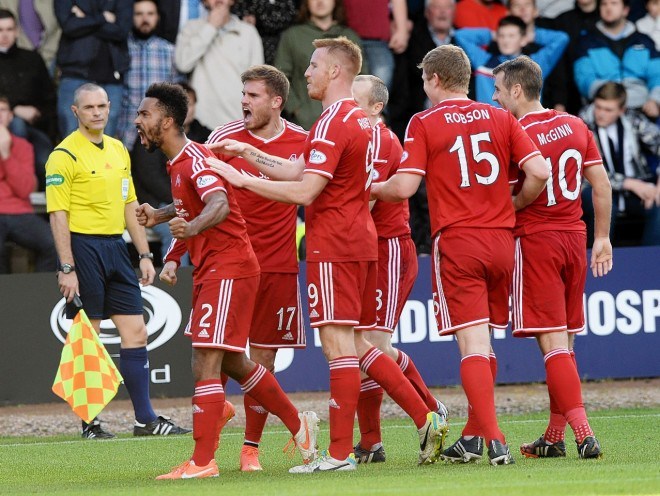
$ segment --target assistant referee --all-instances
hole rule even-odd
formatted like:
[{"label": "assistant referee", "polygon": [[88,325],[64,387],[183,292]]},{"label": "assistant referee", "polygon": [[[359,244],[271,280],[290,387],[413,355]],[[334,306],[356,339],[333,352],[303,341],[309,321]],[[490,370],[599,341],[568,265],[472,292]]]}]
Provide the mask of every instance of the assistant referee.
[{"label": "assistant referee", "polygon": [[[98,85],[87,83],[76,89],[71,110],[78,120],[78,129],[65,138],[52,152],[46,165],[46,189],[47,207],[59,261],[57,277],[60,290],[67,301],[67,318],[73,318],[76,310],[70,304],[76,294],[80,295],[86,312],[98,334],[102,319],[111,318],[121,337],[120,368],[135,411],[134,435],[169,435],[191,432],[175,425],[168,418],[154,414],[149,397],[149,369],[147,353],[147,330],[144,322],[141,293],[122,233],[127,229],[140,256],[141,285],[149,285],[154,281],[155,271],[144,228],[138,224],[135,212],[138,205],[131,174],[129,154],[121,142],[103,134],[109,116],[110,104],[106,91]],[[83,423],[83,438],[109,438],[115,436],[102,428],[97,418],[89,424]]]}]

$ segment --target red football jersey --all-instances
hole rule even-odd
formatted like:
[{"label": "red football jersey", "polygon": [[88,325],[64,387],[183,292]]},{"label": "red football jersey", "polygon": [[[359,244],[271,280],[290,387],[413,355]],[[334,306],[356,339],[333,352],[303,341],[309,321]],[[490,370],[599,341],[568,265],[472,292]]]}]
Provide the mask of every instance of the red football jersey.
[{"label": "red football jersey", "polygon": [[[544,156],[551,170],[551,175],[546,187],[535,201],[516,213],[516,227],[514,234],[519,236],[545,230],[582,231],[586,229],[582,220],[581,187],[585,168],[603,163],[592,133],[580,118],[566,113],[553,110],[528,113],[520,119],[520,123]],[[520,171],[521,179],[524,178],[524,172]]]},{"label": "red football jersey", "polygon": [[466,99],[453,99],[443,101],[429,109],[414,115],[407,127],[404,145],[404,151],[398,171],[426,175],[427,189],[432,235],[448,227],[504,228],[513,229],[515,222],[515,216],[509,186],[510,168],[512,162],[519,167],[532,156],[539,155],[539,151],[514,117],[508,112],[490,105]]},{"label": "red football jersey", "polygon": [[[374,182],[384,182],[396,173],[403,151],[398,138],[380,120],[373,129],[373,140]],[[392,238],[409,234],[411,233],[409,222],[410,214],[407,200],[397,203],[376,201],[371,211],[379,238]]]},{"label": "red football jersey", "polygon": [[376,261],[378,256],[376,229],[369,211],[369,201],[373,164],[371,154],[372,129],[364,112],[358,107],[353,99],[341,99],[325,109],[310,131],[305,147],[305,173],[319,174],[330,179],[324,189],[305,211],[306,223],[307,259],[314,262],[367,261]]},{"label": "red football jersey", "polygon": [[197,235],[185,240],[192,263],[195,267],[193,278],[196,283],[211,279],[238,279],[260,274],[258,262],[249,240],[246,227],[232,189],[223,179],[204,164],[204,157],[214,156],[207,148],[190,140],[178,154],[168,163],[167,170],[170,177],[174,205],[178,216],[188,221],[197,217],[205,207],[204,197],[213,192],[223,191],[227,196],[230,212],[226,219],[220,223],[205,230]]},{"label": "red football jersey", "polygon": [[[247,226],[248,233],[262,272],[298,273],[296,250],[297,206],[269,200],[246,189],[236,188],[234,192]],[[233,121],[216,129],[209,137],[207,143],[215,143],[227,138],[249,143],[265,153],[295,161],[302,153],[308,134],[303,128],[282,119],[283,129],[281,133],[267,140],[255,135],[246,129],[242,120]],[[256,177],[269,178],[240,157],[232,157],[219,154],[218,158],[230,164],[239,171]]]}]

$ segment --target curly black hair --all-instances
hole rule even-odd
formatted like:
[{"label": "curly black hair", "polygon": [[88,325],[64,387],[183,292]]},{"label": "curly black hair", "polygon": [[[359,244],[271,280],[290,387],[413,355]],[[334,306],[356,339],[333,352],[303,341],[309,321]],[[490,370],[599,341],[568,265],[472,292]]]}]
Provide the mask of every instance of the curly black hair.
[{"label": "curly black hair", "polygon": [[166,82],[152,83],[145,93],[145,97],[158,100],[157,106],[162,109],[166,117],[172,117],[177,125],[182,129],[188,110],[188,97],[186,92],[180,85]]}]

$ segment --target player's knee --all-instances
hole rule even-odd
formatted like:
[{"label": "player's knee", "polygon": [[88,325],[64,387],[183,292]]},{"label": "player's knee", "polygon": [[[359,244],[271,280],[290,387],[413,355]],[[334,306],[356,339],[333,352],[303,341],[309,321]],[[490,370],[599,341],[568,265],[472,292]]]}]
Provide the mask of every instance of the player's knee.
[{"label": "player's knee", "polygon": [[256,363],[260,364],[272,373],[274,373],[276,354],[276,350],[256,348],[250,347],[250,359]]}]

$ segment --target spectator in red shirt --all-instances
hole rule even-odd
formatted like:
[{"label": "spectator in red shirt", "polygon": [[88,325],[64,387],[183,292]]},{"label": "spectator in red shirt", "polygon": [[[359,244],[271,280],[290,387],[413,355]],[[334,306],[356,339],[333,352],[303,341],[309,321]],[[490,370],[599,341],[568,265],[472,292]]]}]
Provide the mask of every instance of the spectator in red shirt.
[{"label": "spectator in red shirt", "polygon": [[56,254],[53,240],[49,225],[45,220],[34,213],[29,196],[35,189],[37,182],[34,169],[34,155],[32,147],[27,141],[10,133],[8,129],[13,117],[8,98],[0,95],[0,274],[8,273],[5,251],[7,241],[11,241],[36,253],[35,268],[37,272],[55,271],[56,267]]},{"label": "spectator in red shirt", "polygon": [[462,0],[456,4],[456,12],[454,22],[454,27],[458,29],[467,28],[487,28],[494,32],[497,29],[499,21],[508,14],[508,9],[497,0]]}]

